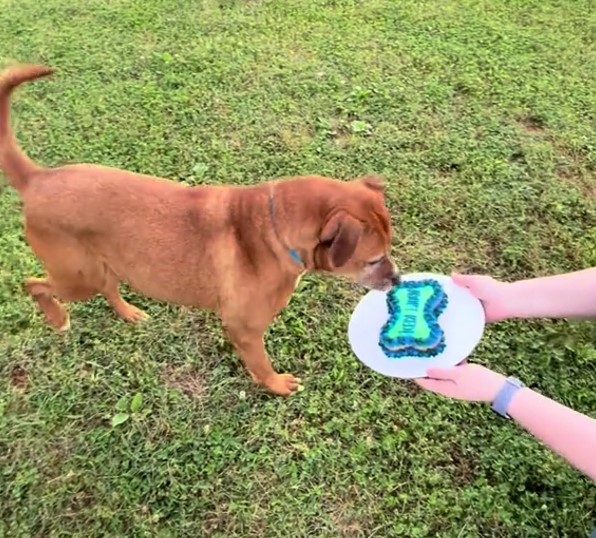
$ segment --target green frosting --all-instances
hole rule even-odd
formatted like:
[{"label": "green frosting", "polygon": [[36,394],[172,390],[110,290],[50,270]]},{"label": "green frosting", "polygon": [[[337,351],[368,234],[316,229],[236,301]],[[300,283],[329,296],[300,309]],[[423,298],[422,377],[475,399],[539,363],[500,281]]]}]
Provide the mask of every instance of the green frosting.
[{"label": "green frosting", "polygon": [[379,340],[379,345],[387,357],[398,359],[404,357],[413,357],[426,358],[435,356],[443,351],[445,346],[444,333],[438,321],[439,317],[447,305],[448,299],[439,282],[433,279],[427,279],[418,281],[407,281],[392,289],[387,295],[387,306],[389,314],[389,319],[382,328]]},{"label": "green frosting", "polygon": [[402,314],[389,329],[386,334],[389,339],[395,339],[404,334],[410,334],[417,340],[424,341],[431,337],[432,331],[426,318],[425,311],[425,307],[427,303],[435,294],[435,290],[431,287],[425,287],[416,289],[397,289],[394,293],[394,298]]}]

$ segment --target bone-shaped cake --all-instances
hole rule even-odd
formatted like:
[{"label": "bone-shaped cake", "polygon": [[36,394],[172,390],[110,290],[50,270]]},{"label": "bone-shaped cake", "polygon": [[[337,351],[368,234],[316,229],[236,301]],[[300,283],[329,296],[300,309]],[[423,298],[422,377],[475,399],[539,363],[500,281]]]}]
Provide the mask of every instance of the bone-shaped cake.
[{"label": "bone-shaped cake", "polygon": [[389,312],[389,319],[382,328],[379,340],[379,344],[387,357],[392,358],[414,357],[423,358],[433,357],[442,352],[445,346],[444,332],[439,323],[439,318],[448,304],[448,298],[438,281],[431,279],[416,281],[407,281],[392,289],[387,295],[387,305]]}]

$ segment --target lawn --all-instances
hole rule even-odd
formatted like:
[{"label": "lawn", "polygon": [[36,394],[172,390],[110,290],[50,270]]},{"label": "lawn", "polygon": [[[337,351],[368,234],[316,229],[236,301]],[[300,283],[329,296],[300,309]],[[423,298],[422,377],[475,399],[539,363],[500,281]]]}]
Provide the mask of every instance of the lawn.
[{"label": "lawn", "polygon": [[[347,178],[373,171],[387,178],[394,231],[394,255],[402,271],[480,271],[508,280],[596,266],[596,90],[593,2],[589,1],[521,0],[406,0],[132,1],[0,0],[0,63],[39,62],[58,68],[54,78],[25,87],[15,95],[14,120],[18,137],[28,154],[47,165],[87,161],[158,175],[189,184],[249,184],[281,176],[315,173]],[[346,334],[350,313],[365,290],[345,282],[311,276],[303,280],[286,311],[269,331],[267,347],[278,369],[302,376],[306,390],[290,399],[274,398],[253,386],[213,315],[159,304],[127,291],[127,298],[150,313],[153,320],[137,328],[119,321],[103,299],[71,306],[72,330],[65,336],[56,335],[46,326],[23,291],[24,278],[42,273],[24,239],[18,196],[2,182],[0,205],[0,537],[258,537],[537,537],[586,537],[594,524],[595,486],[513,424],[500,420],[486,407],[449,401],[420,391],[413,383],[384,378],[361,365],[350,352]],[[473,360],[518,377],[536,389],[584,413],[596,415],[596,325],[585,322],[507,322],[489,328]]]}]

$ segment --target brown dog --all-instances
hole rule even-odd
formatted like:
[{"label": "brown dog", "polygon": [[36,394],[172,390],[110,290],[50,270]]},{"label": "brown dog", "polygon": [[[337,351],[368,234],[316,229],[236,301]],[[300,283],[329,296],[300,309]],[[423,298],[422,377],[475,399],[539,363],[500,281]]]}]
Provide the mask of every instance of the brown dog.
[{"label": "brown dog", "polygon": [[215,186],[187,187],[167,180],[89,164],[82,164],[50,169],[35,164],[21,151],[9,125],[10,94],[19,84],[51,74],[53,70],[42,66],[23,66],[10,68],[0,76],[0,166],[12,186],[19,192],[23,200],[26,236],[33,251],[46,267],[47,278],[26,280],[26,288],[52,326],[62,331],[69,327],[69,315],[60,302],[84,301],[102,293],[122,319],[136,323],[147,316],[122,298],[118,289],[121,282],[154,299],[217,311],[226,331],[254,380],[276,394],[287,396],[298,389],[300,380],[289,374],[278,374],[272,367],[264,349],[264,333],[277,314],[286,307],[300,277],[308,271],[328,272],[349,277],[369,288],[387,290],[399,280],[390,258],[391,228],[382,185],[377,178],[363,178],[347,182],[315,176],[268,182],[252,187]]}]

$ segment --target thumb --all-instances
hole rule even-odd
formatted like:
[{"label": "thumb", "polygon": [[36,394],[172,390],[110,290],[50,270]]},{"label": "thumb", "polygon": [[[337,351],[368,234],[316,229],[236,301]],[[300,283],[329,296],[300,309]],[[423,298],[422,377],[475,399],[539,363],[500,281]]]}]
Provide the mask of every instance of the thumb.
[{"label": "thumb", "polygon": [[450,397],[457,397],[457,385],[453,381],[447,380],[424,378],[415,379],[416,384],[423,389],[443,396]]},{"label": "thumb", "polygon": [[427,372],[427,377],[433,379],[445,380],[449,380],[454,381],[457,376],[457,369],[455,368],[444,369],[438,368],[430,368]]},{"label": "thumb", "polygon": [[478,275],[465,275],[457,273],[453,273],[451,276],[452,280],[458,285],[467,288],[473,288],[478,280]]},{"label": "thumb", "polygon": [[452,382],[445,380],[426,378],[418,378],[414,379],[415,383],[422,388],[436,393],[441,393],[447,387],[452,384]]}]

